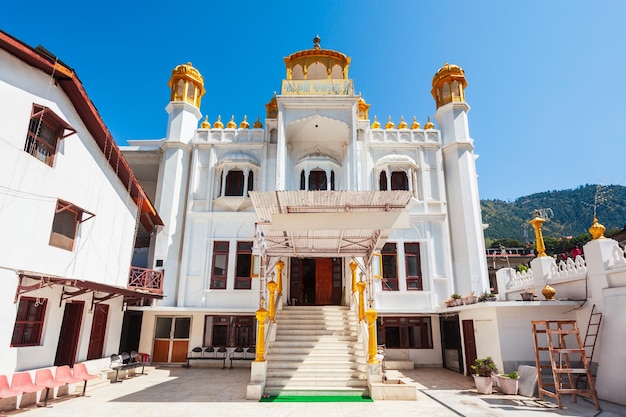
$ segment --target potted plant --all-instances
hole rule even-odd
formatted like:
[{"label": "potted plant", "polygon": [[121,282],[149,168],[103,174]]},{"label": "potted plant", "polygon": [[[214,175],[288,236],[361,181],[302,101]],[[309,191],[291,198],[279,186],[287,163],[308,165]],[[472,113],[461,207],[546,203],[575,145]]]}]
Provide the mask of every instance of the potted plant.
[{"label": "potted plant", "polygon": [[456,306],[463,305],[463,301],[462,298],[460,294],[455,293],[451,295],[451,299],[454,301],[454,305]]},{"label": "potted plant", "polygon": [[519,376],[518,372],[515,371],[507,374],[498,374],[498,384],[503,394],[513,395],[517,395],[518,391],[518,386]]},{"label": "potted plant", "polygon": [[462,297],[464,304],[467,305],[473,304],[477,302],[478,298],[476,295],[475,296],[473,291],[469,294]]},{"label": "potted plant", "polygon": [[446,307],[453,307],[455,305],[455,301],[454,300],[450,298],[450,299],[445,300],[444,303]]},{"label": "potted plant", "polygon": [[493,387],[493,374],[497,373],[497,368],[491,356],[484,358],[477,358],[471,367],[474,372],[473,376],[478,393],[483,394],[491,394]]},{"label": "potted plant", "polygon": [[536,296],[533,287],[529,287],[525,289],[524,292],[520,293],[520,295],[522,299],[522,301],[533,301]]}]

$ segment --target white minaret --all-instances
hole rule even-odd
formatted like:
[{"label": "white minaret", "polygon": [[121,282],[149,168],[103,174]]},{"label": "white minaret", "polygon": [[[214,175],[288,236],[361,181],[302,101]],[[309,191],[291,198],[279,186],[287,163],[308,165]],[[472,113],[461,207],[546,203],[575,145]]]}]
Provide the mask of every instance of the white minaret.
[{"label": "white minaret", "polygon": [[489,289],[489,282],[478,186],[473,141],[469,133],[467,114],[470,108],[465,101],[464,90],[467,85],[463,70],[459,66],[446,64],[434,75],[432,83],[432,93],[437,105],[435,117],[442,136],[443,149],[442,150],[452,249],[455,292],[466,295],[471,291],[479,294]]},{"label": "white minaret", "polygon": [[153,259],[156,267],[164,268],[164,296],[163,305],[175,306],[178,294],[180,267],[182,255],[183,232],[186,219],[186,207],[191,159],[191,148],[190,143],[201,117],[200,108],[201,97],[205,93],[203,76],[189,63],[180,65],[173,69],[169,85],[171,92],[170,102],[166,107],[168,115],[167,135],[164,144],[158,179],[156,197],[156,207],[164,222],[164,226],[156,236]]}]

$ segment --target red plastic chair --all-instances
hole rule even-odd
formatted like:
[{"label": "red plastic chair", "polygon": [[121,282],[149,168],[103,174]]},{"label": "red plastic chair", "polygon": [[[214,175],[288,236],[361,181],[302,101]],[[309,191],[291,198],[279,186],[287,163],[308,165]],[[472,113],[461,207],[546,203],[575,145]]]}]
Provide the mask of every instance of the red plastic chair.
[{"label": "red plastic chair", "polygon": [[32,380],[31,376],[29,372],[21,372],[13,374],[12,379],[11,388],[14,390],[20,391],[23,393],[29,393],[36,392],[47,388],[43,386],[35,385]]},{"label": "red plastic chair", "polygon": [[51,371],[48,367],[47,369],[40,369],[36,371],[35,378],[35,385],[39,385],[45,387],[46,391],[44,403],[44,406],[47,406],[48,399],[50,390],[60,386],[65,385],[65,382],[56,381],[53,376]]},{"label": "red plastic chair", "polygon": [[55,377],[56,381],[62,382],[66,384],[72,384],[80,382],[83,382],[83,379],[74,376],[70,367],[66,365],[57,367],[55,373]]},{"label": "red plastic chair", "polygon": [[16,390],[11,388],[8,382],[8,378],[4,375],[0,375],[0,399],[13,397],[22,394],[22,391]]},{"label": "red plastic chair", "polygon": [[84,396],[86,391],[87,381],[99,378],[99,376],[91,374],[87,371],[86,364],[82,363],[75,364],[73,369],[74,377],[79,378],[84,381],[84,383],[82,395]]}]

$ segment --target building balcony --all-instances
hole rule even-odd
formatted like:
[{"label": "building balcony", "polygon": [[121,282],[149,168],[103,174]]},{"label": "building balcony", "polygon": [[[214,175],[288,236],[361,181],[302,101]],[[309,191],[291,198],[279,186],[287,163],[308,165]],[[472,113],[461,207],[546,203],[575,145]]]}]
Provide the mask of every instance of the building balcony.
[{"label": "building balcony", "polygon": [[128,285],[129,289],[137,290],[157,294],[163,294],[163,271],[136,267],[132,266],[130,269]]}]

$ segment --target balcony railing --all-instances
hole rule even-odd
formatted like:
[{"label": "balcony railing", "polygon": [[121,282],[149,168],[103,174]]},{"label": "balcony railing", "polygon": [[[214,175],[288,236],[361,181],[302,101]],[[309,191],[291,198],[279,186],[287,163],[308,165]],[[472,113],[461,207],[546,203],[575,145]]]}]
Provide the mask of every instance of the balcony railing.
[{"label": "balcony railing", "polygon": [[128,288],[145,291],[152,293],[159,294],[163,294],[163,271],[159,270],[155,270],[136,267],[131,267],[129,275]]}]

